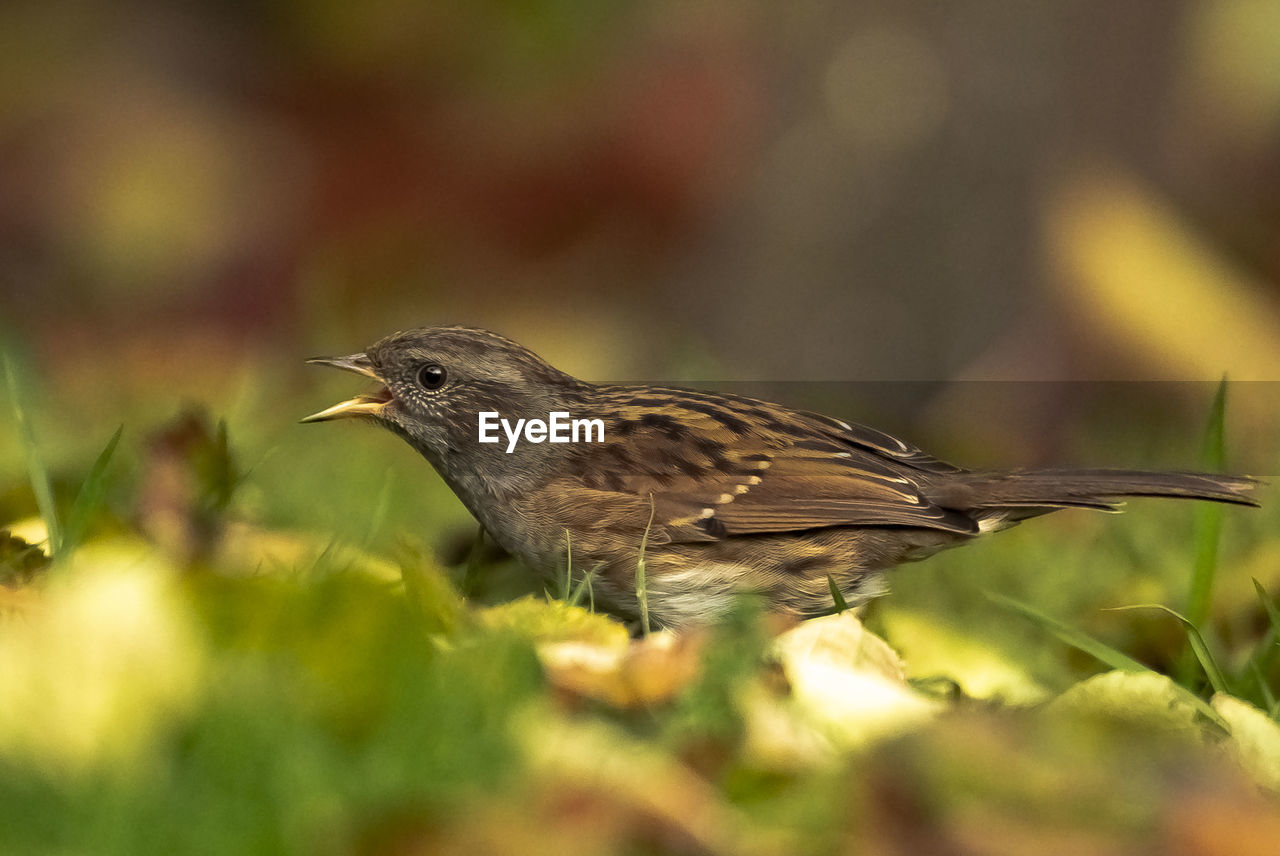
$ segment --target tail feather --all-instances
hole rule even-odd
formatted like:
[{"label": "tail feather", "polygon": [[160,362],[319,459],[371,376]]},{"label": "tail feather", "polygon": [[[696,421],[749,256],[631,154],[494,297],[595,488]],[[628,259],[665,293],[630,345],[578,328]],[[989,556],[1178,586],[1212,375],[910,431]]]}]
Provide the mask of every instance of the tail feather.
[{"label": "tail feather", "polygon": [[1252,477],[1192,472],[1154,472],[1131,470],[1022,470],[970,473],[964,482],[971,509],[1052,509],[1074,507],[1116,510],[1124,497],[1165,497],[1195,499],[1254,506],[1259,504],[1251,494],[1262,483]]}]

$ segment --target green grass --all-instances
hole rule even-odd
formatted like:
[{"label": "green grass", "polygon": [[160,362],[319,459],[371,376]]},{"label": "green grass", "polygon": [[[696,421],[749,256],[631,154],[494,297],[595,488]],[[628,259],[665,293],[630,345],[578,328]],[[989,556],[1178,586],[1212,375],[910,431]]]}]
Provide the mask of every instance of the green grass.
[{"label": "green grass", "polygon": [[1267,674],[1271,664],[1275,662],[1277,651],[1280,646],[1280,608],[1255,577],[1252,582],[1259,601],[1268,619],[1269,626],[1248,661],[1249,676],[1253,678],[1261,704],[1269,711],[1273,719],[1280,719],[1280,706],[1268,681]]},{"label": "green grass", "polygon": [[[1186,610],[1186,618],[1195,627],[1201,626],[1209,615],[1223,522],[1223,506],[1218,503],[1198,503],[1196,510],[1195,534],[1193,538],[1195,553]],[[1225,376],[1217,387],[1207,420],[1202,447],[1201,464],[1208,472],[1221,472],[1226,468],[1225,427],[1227,384]]]},{"label": "green grass", "polygon": [[[1182,683],[1189,684],[1195,671],[1194,658],[1203,662],[1207,653],[1200,629],[1210,615],[1213,586],[1218,567],[1218,558],[1222,533],[1224,510],[1219,503],[1201,503],[1196,507],[1193,541],[1195,550],[1185,612],[1186,620],[1194,634],[1188,632],[1189,652],[1182,655],[1178,671]],[[1218,385],[1210,407],[1202,442],[1201,464],[1208,472],[1222,472],[1226,465],[1225,428],[1227,381],[1225,375]]]},{"label": "green grass", "polygon": [[9,353],[0,351],[0,361],[3,365],[14,422],[20,436],[31,489],[36,499],[38,509],[48,531],[48,553],[55,565],[66,563],[86,537],[92,524],[101,512],[107,492],[110,465],[124,431],[123,425],[119,427],[90,466],[69,509],[64,514],[60,509],[25,403],[25,387],[15,362]]},{"label": "green grass", "polygon": [[563,598],[569,605],[574,607],[582,605],[585,596],[588,610],[594,614],[596,610],[593,581],[599,566],[590,568],[582,574],[581,579],[575,584],[574,580],[571,535],[566,528],[565,532],[566,554],[566,578]]},{"label": "green grass", "polygon": [[1214,692],[1229,693],[1230,689],[1226,678],[1196,625],[1189,618],[1166,606],[1158,604],[1145,604],[1112,608],[1113,611],[1150,609],[1161,611],[1177,619],[1182,625],[1186,632],[1188,643]]},{"label": "green grass", "polygon": [[830,592],[832,597],[834,609],[836,613],[844,613],[849,607],[842,593],[837,585],[831,575],[827,575],[827,580]]},{"label": "green grass", "polygon": [[1051,633],[1064,643],[1087,654],[1113,669],[1129,672],[1149,672],[1149,668],[1120,651],[1096,639],[1085,632],[1067,623],[1054,618],[1032,606],[998,593],[989,592],[985,595],[994,603],[1028,618],[1043,629]]},{"label": "green grass", "polygon": [[[1199,503],[1195,511],[1196,523],[1192,540],[1194,553],[1186,614],[1162,604],[1107,607],[1110,613],[1138,610],[1160,610],[1179,621],[1189,655],[1166,659],[1170,674],[1180,686],[1194,697],[1200,712],[1226,726],[1206,704],[1202,696],[1202,674],[1208,692],[1226,694],[1236,693],[1271,714],[1276,710],[1275,693],[1270,685],[1265,666],[1269,666],[1276,637],[1276,607],[1259,582],[1253,580],[1257,594],[1273,624],[1253,654],[1247,658],[1237,674],[1229,674],[1222,666],[1202,628],[1206,627],[1212,614],[1212,599],[1223,527],[1223,507],[1216,503]],[[1149,667],[1068,622],[1056,618],[1028,604],[1003,595],[987,593],[989,600],[1024,616],[1065,643],[1118,670],[1133,672],[1151,671]],[[1225,421],[1226,383],[1225,378],[1216,389],[1205,433],[1203,463],[1208,471],[1222,471],[1225,467]]]},{"label": "green grass", "polygon": [[112,436],[105,447],[92,464],[67,515],[65,524],[62,528],[61,544],[53,553],[55,560],[64,560],[82,543],[95,519],[102,509],[108,486],[110,464],[121,439],[124,429],[122,425]]},{"label": "green grass", "polygon": [[636,568],[636,578],[635,582],[637,599],[640,612],[641,629],[644,636],[648,636],[651,632],[648,598],[648,590],[646,570],[646,553],[650,531],[654,520],[655,508],[653,497],[651,493],[649,497],[650,515],[641,540]]},{"label": "green grass", "polygon": [[47,527],[50,555],[61,555],[63,542],[61,520],[54,497],[51,480],[40,451],[28,413],[24,383],[15,358],[7,349],[0,349],[0,362],[2,362],[15,426],[20,440],[31,489],[34,494],[39,512]]}]

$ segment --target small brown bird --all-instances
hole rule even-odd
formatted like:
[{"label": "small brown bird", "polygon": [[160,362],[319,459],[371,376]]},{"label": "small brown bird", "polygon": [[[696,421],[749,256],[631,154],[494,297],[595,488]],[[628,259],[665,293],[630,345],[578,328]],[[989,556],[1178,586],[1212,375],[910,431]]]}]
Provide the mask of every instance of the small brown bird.
[{"label": "small brown bird", "polygon": [[590,572],[595,599],[624,617],[640,617],[636,575],[643,555],[646,612],[654,623],[673,627],[715,620],[743,590],[760,593],[774,609],[803,616],[830,610],[833,582],[851,606],[884,592],[883,571],[1062,507],[1114,510],[1122,496],[1167,496],[1254,505],[1252,478],[1202,473],[1113,470],[964,470],[874,429],[741,396],[650,386],[594,385],[566,375],[516,343],[484,330],[441,326],[394,334],[353,356],[310,360],[372,377],[380,388],[305,418],[306,423],[354,416],[371,419],[399,434],[429,461],[496,542],[546,578],[564,574],[569,549],[575,574]]}]

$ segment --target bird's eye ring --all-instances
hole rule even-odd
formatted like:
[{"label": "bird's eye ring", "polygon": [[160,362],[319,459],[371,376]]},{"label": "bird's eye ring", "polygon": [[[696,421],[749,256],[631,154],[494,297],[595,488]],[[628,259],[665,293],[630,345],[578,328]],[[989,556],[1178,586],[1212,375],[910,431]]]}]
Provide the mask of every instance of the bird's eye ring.
[{"label": "bird's eye ring", "polygon": [[447,379],[447,372],[443,367],[437,364],[428,364],[421,367],[418,372],[418,381],[423,388],[430,391],[438,390],[444,385]]}]

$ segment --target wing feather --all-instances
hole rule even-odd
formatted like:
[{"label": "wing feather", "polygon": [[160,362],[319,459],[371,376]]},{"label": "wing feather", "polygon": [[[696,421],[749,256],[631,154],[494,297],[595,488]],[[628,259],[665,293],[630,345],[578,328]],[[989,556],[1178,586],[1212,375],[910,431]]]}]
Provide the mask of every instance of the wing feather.
[{"label": "wing feather", "polygon": [[[604,444],[579,446],[572,473],[592,487],[652,499],[655,535],[666,541],[704,541],[739,535],[789,532],[841,526],[896,526],[923,527],[959,533],[976,533],[977,525],[968,515],[931,503],[921,492],[918,481],[930,473],[953,472],[957,469],[885,434],[818,415],[789,411],[749,399],[649,389],[634,392],[615,386],[612,411],[622,414],[606,427]],[[625,437],[625,443],[609,443],[612,437]]]}]

